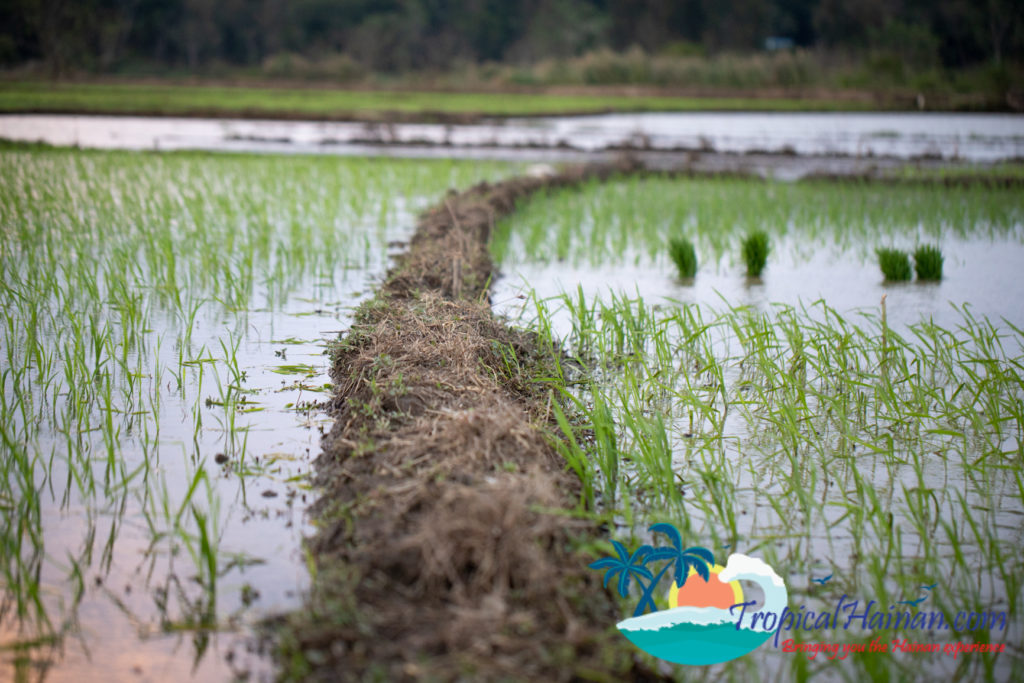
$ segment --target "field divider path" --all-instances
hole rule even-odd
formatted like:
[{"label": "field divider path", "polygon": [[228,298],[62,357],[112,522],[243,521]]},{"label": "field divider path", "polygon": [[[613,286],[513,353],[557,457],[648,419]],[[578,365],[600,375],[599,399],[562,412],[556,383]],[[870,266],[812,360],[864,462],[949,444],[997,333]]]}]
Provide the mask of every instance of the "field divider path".
[{"label": "field divider path", "polygon": [[376,295],[358,310],[353,327],[332,350],[334,424],[316,464],[316,482],[322,494],[311,510],[318,531],[307,543],[313,580],[305,609],[280,619],[276,651],[286,680],[432,679],[599,680],[658,679],[613,628],[619,612],[602,587],[599,574],[586,568],[595,555],[587,550],[602,534],[596,523],[575,514],[580,488],[551,444],[550,389],[540,378],[550,376],[552,350],[530,333],[508,327],[491,313],[487,290],[495,272],[487,247],[495,220],[515,210],[516,201],[534,193],[636,170],[627,164],[578,166],[545,178],[521,177],[451,193],[421,216],[409,246]]}]

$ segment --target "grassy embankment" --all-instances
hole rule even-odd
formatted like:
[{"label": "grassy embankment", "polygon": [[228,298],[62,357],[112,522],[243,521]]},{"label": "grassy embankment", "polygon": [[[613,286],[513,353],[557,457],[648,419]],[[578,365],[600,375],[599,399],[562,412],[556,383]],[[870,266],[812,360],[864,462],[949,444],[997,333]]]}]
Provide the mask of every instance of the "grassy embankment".
[{"label": "grassy embankment", "polygon": [[539,346],[536,334],[510,329],[492,315],[487,298],[493,270],[486,243],[495,218],[513,210],[516,200],[553,185],[577,184],[586,176],[607,176],[611,167],[596,167],[546,179],[522,178],[446,196],[439,205],[422,216],[408,251],[374,299],[361,308],[354,326],[333,349],[335,423],[316,466],[324,492],[314,509],[318,530],[310,542],[315,577],[306,609],[289,616],[278,631],[278,654],[288,680],[364,680],[368,678],[450,680],[556,680],[655,677],[609,627],[617,620],[613,604],[600,590],[600,577],[586,569],[599,528],[572,512],[579,482],[567,473],[552,444],[556,425],[546,379],[558,363],[552,345]]},{"label": "grassy embankment", "polygon": [[0,112],[32,112],[182,116],[294,118],[298,119],[423,120],[470,120],[483,116],[497,116],[598,113],[612,111],[835,111],[871,109],[871,102],[822,98],[801,99],[786,97],[692,97],[615,94],[549,94],[506,92],[428,92],[409,90],[325,89],[111,83],[70,83],[0,82]]},{"label": "grassy embankment", "polygon": [[[912,109],[998,111],[1022,108],[1021,66],[1013,62],[947,70],[931,62],[909,63],[888,53],[857,57],[813,49],[743,54],[646,53],[637,47],[620,53],[601,48],[573,57],[525,63],[460,64],[444,71],[385,73],[369,71],[345,54],[321,54],[314,58],[285,53],[270,56],[260,65],[228,67],[222,63],[187,72],[134,65],[118,76],[99,77],[85,73],[54,88],[31,70],[7,73],[0,88],[19,90],[12,103],[22,109],[34,107],[52,111],[229,116],[354,117],[369,119],[409,117],[464,118],[479,115],[519,115],[605,111],[768,110],[908,110]],[[138,97],[139,104],[124,101]]]}]

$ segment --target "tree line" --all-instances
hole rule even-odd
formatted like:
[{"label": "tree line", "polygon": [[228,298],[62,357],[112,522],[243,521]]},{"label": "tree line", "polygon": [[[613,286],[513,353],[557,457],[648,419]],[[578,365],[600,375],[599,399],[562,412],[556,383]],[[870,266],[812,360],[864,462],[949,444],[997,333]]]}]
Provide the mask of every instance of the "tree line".
[{"label": "tree line", "polygon": [[711,56],[725,52],[746,53],[791,46],[857,57],[882,54],[922,68],[959,68],[982,64],[1020,63],[1024,54],[1024,2],[1013,0],[501,0],[147,0],[0,0],[0,66],[8,68],[26,64],[43,65],[56,75],[82,71],[102,73],[137,70],[200,70],[211,65],[255,66],[287,54],[314,60],[340,54],[362,69],[376,72],[447,71],[460,65],[493,62],[524,64],[576,56],[595,50],[641,49],[650,55]]}]

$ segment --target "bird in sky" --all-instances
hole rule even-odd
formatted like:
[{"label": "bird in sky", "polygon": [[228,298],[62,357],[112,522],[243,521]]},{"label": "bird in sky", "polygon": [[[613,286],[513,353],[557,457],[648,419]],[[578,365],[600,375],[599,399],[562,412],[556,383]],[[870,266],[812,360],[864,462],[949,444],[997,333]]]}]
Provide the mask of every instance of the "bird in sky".
[{"label": "bird in sky", "polygon": [[824,586],[833,576],[833,574],[829,574],[829,575],[822,578],[811,578],[812,581]]},{"label": "bird in sky", "polygon": [[927,599],[927,594],[915,600],[906,600],[900,601],[896,604],[903,604],[912,606],[916,606]]}]

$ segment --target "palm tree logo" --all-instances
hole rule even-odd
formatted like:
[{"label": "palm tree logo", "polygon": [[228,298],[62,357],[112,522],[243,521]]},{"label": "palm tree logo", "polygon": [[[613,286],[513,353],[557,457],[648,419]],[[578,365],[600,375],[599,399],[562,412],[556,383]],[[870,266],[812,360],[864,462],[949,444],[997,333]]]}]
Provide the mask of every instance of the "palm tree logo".
[{"label": "palm tree logo", "polygon": [[[597,570],[607,570],[604,579],[605,588],[617,576],[617,589],[622,598],[628,597],[631,581],[639,586],[642,593],[633,617],[643,616],[647,611],[658,612],[654,599],[655,591],[665,575],[671,570],[676,587],[682,589],[692,569],[706,582],[710,577],[710,568],[716,564],[712,551],[702,547],[683,548],[681,534],[672,524],[660,523],[651,526],[648,531],[667,537],[669,545],[654,547],[650,545],[642,545],[631,554],[619,541],[611,540],[618,557],[605,557],[590,564],[589,568]],[[646,565],[659,562],[665,562],[655,575]]]},{"label": "palm tree logo", "polygon": [[[649,527],[655,545],[645,544],[631,552],[620,542],[612,540],[615,555],[595,560],[588,567],[603,572],[606,589],[614,580],[619,595],[627,599],[633,586],[639,586],[641,595],[632,616],[617,623],[619,632],[641,650],[666,661],[688,665],[708,665],[732,660],[754,650],[770,638],[775,629],[767,627],[767,617],[757,622],[734,608],[756,604],[745,600],[742,582],[755,584],[762,594],[755,612],[779,615],[786,609],[788,596],[784,580],[762,559],[735,552],[729,555],[725,566],[718,565],[711,551],[703,547],[685,547],[678,529],[671,524],[657,523]],[[659,610],[654,597],[666,576],[670,577],[666,608]]]}]

